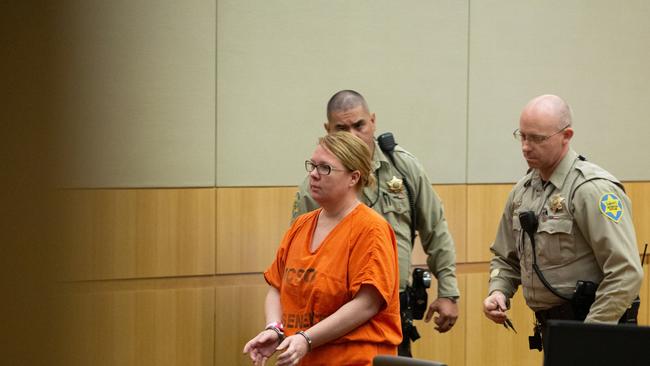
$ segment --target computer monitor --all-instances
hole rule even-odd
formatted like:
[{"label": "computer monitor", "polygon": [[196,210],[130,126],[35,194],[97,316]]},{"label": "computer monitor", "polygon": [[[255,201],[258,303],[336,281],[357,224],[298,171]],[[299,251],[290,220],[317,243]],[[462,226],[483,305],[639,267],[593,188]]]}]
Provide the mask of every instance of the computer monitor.
[{"label": "computer monitor", "polygon": [[612,366],[616,365],[635,366],[650,366],[650,354],[647,350],[650,346],[650,327],[643,326],[584,323],[579,321],[549,320],[545,336],[544,345],[544,366]]}]

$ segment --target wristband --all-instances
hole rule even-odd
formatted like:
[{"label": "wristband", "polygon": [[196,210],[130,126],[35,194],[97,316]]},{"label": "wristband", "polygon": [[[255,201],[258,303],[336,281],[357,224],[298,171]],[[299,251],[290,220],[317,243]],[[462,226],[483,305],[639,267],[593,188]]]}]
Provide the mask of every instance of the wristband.
[{"label": "wristband", "polygon": [[267,324],[265,328],[265,329],[269,329],[271,327],[277,328],[278,329],[283,332],[284,332],[284,328],[282,323],[280,322],[272,322],[268,324]]},{"label": "wristband", "polygon": [[302,330],[295,333],[298,334],[304,337],[307,342],[308,350],[307,352],[310,352],[312,347],[312,341],[310,337],[304,332]]},{"label": "wristband", "polygon": [[265,330],[271,330],[275,332],[278,336],[278,343],[280,343],[285,339],[285,335],[283,331],[282,325],[283,324],[275,322],[277,323],[271,323],[265,327]]}]

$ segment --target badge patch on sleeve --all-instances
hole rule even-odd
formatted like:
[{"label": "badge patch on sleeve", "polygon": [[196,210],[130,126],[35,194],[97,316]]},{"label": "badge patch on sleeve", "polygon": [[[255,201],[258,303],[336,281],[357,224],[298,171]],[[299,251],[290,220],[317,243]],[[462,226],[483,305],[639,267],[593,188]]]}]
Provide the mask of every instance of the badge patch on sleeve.
[{"label": "badge patch on sleeve", "polygon": [[605,216],[615,222],[619,222],[623,214],[623,208],[620,199],[613,193],[606,193],[601,196],[599,204],[600,210]]}]

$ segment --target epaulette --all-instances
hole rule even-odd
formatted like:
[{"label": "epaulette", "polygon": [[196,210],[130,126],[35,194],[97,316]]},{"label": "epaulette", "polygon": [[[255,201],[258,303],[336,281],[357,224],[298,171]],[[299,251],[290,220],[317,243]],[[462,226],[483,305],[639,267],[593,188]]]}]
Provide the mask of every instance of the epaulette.
[{"label": "epaulette", "polygon": [[393,151],[396,153],[402,154],[407,156],[411,158],[412,159],[416,159],[414,155],[400,146],[401,145],[396,145]]},{"label": "epaulette", "polygon": [[620,181],[610,173],[597,165],[593,164],[584,160],[581,160],[575,164],[575,168],[580,172],[586,181],[594,179],[605,179],[613,182],[620,185]]}]

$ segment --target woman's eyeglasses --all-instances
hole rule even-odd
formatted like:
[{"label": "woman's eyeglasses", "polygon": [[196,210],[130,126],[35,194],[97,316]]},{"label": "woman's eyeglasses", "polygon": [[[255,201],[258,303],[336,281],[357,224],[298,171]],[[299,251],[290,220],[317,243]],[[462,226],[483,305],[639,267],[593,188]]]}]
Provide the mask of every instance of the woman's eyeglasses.
[{"label": "woman's eyeglasses", "polygon": [[309,160],[305,161],[305,168],[308,173],[311,173],[315,168],[319,175],[329,175],[333,171],[345,171],[345,169],[338,169],[331,166],[327,164],[316,164]]}]

